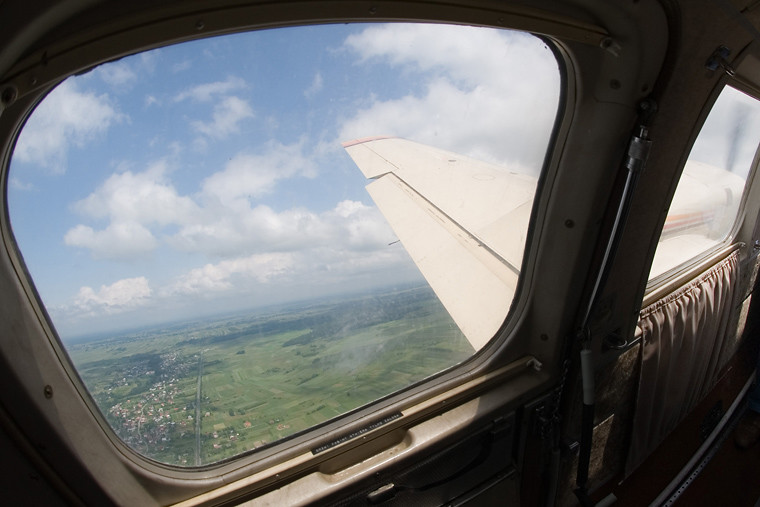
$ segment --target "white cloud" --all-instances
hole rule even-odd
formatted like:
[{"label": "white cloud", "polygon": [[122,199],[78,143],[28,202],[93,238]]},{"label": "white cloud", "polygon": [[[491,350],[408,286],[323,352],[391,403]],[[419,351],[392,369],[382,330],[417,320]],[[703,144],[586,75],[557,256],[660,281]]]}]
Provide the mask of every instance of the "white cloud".
[{"label": "white cloud", "polygon": [[[238,132],[240,122],[248,118],[254,117],[254,113],[248,101],[237,96],[231,95],[234,91],[246,88],[246,82],[238,77],[230,76],[224,81],[219,81],[198,85],[181,92],[174,97],[175,103],[187,100],[204,103],[216,100],[211,121],[194,120],[191,124],[194,130],[206,137],[216,139],[222,139],[233,133]],[[198,138],[194,143],[197,151],[204,151],[207,146],[206,139]]]},{"label": "white cloud", "polygon": [[115,62],[98,67],[97,71],[103,81],[112,87],[125,88],[129,87],[137,81],[137,75],[130,65],[123,61],[121,62]]},{"label": "white cloud", "polygon": [[341,201],[335,209],[320,213],[315,213],[304,208],[295,208],[277,212],[265,205],[236,209],[226,209],[213,221],[183,227],[170,241],[175,248],[192,252],[200,252],[210,256],[232,257],[243,252],[300,251],[329,246],[334,248],[365,252],[384,246],[395,240],[395,236],[378,210],[355,201]]},{"label": "white cloud", "polygon": [[128,171],[111,175],[105,182],[86,198],[75,203],[73,207],[79,213],[91,218],[107,218],[114,222],[135,222],[147,225],[152,223],[164,225],[192,220],[197,212],[197,207],[190,197],[178,195],[177,191],[169,182],[166,176],[168,169],[166,161],[160,161],[148,167],[146,171],[139,173]]},{"label": "white cloud", "polygon": [[141,53],[137,56],[138,62],[138,66],[141,71],[148,72],[153,72],[155,69],[160,59],[160,55],[162,54],[162,49],[155,49],[147,51]]},{"label": "white cloud", "polygon": [[272,192],[281,180],[293,178],[312,178],[316,170],[312,161],[302,153],[302,144],[284,146],[273,142],[261,154],[241,153],[231,159],[222,170],[209,176],[202,183],[196,195],[181,195],[169,180],[167,163],[161,160],[140,173],[126,170],[111,175],[89,195],[72,205],[72,209],[90,222],[108,222],[101,230],[83,222],[68,231],[64,237],[65,245],[89,249],[96,259],[132,260],[155,249],[162,243],[185,252],[200,253],[207,256],[232,258],[254,252],[290,251],[333,242],[359,250],[393,240],[393,235],[377,210],[354,201],[343,201],[334,209],[319,214],[298,206],[277,211],[256,201]]},{"label": "white cloud", "polygon": [[102,285],[97,292],[89,286],[81,287],[74,301],[73,307],[81,313],[103,313],[110,314],[117,313],[143,306],[149,303],[152,295],[152,291],[145,276],[120,280],[110,285]]},{"label": "white cloud", "polygon": [[[357,277],[381,275],[383,283],[394,283],[400,278],[420,277],[419,272],[401,244],[397,243],[389,245],[385,243],[366,251],[347,248],[339,244],[319,247],[308,253],[309,258],[303,258],[303,264],[307,267],[301,275],[303,281],[310,283],[335,283],[343,281],[349,281]],[[374,279],[371,284],[377,284],[378,280]]]},{"label": "white cloud", "polygon": [[152,251],[158,246],[158,241],[148,227],[156,225],[164,226],[192,221],[199,217],[198,207],[191,198],[178,195],[174,187],[167,182],[165,175],[167,168],[165,162],[157,162],[142,173],[124,172],[114,174],[86,198],[74,203],[73,209],[85,217],[98,220],[107,219],[110,224],[100,231],[82,224],[70,229],[64,236],[65,245],[89,249],[94,258],[130,260]]},{"label": "white cloud", "polygon": [[191,68],[193,63],[189,60],[183,60],[183,61],[176,63],[172,65],[171,69],[173,73],[177,73],[182,72]]},{"label": "white cloud", "polygon": [[338,203],[332,211],[326,214],[326,218],[330,221],[332,229],[344,240],[346,245],[353,250],[364,252],[382,247],[396,239],[387,222],[377,208],[365,205],[357,201],[345,200]]},{"label": "white cloud", "polygon": [[144,52],[137,55],[104,64],[100,66],[96,69],[94,74],[118,93],[126,92],[131,90],[138,80],[138,76],[142,76],[144,81],[145,74],[149,74],[154,71],[161,51],[157,49],[150,51]]},{"label": "white cloud", "polygon": [[265,284],[273,281],[293,268],[294,264],[293,255],[285,253],[272,253],[268,254],[257,254],[223,261],[217,264],[207,264],[200,268],[194,269],[182,276],[164,291],[166,295],[205,293],[209,291],[215,292],[232,290],[235,286],[235,281],[248,284],[252,281]]},{"label": "white cloud", "polygon": [[313,162],[302,153],[302,144],[284,145],[274,142],[266,146],[266,151],[260,154],[241,153],[232,158],[227,164],[224,170],[213,174],[204,180],[202,184],[202,193],[205,199],[212,199],[234,209],[239,207],[241,199],[247,202],[250,197],[256,198],[271,192],[279,180],[291,178],[298,175],[312,178],[316,170]]},{"label": "white cloud", "polygon": [[420,280],[421,276],[401,245],[387,245],[367,251],[353,250],[338,242],[290,252],[278,252],[260,253],[223,260],[217,263],[208,263],[202,267],[193,269],[179,277],[159,291],[162,297],[170,297],[199,295],[203,297],[220,297],[224,294],[257,295],[263,303],[267,301],[267,295],[278,295],[299,293],[340,285],[352,287],[363,284],[375,285],[379,275],[385,283],[396,283],[401,281]]},{"label": "white cloud", "polygon": [[357,54],[362,62],[381,60],[401,69],[401,74],[425,83],[421,93],[388,100],[374,99],[371,105],[359,111],[344,123],[339,136],[341,141],[374,135],[393,135],[407,138],[495,163],[517,163],[536,172],[541,165],[556,113],[559,91],[559,76],[555,60],[540,40],[527,34],[474,28],[463,32],[459,27],[431,25],[391,25],[370,28],[346,39],[346,47]]},{"label": "white cloud", "polygon": [[208,102],[218,96],[223,96],[228,94],[233,91],[245,88],[246,84],[244,80],[234,76],[230,76],[224,81],[219,81],[198,85],[180,92],[174,99],[175,102],[178,102],[189,99],[198,102]]},{"label": "white cloud", "polygon": [[322,76],[320,72],[316,73],[312,82],[310,86],[304,92],[304,96],[308,98],[312,98],[323,89],[324,85]]},{"label": "white cloud", "polygon": [[83,146],[105,131],[112,123],[121,121],[124,117],[111,105],[107,95],[97,95],[93,93],[80,91],[74,81],[68,80],[62,83],[47,96],[33,113],[20,134],[13,157],[23,162],[35,163],[58,172],[64,172],[66,167],[65,162],[70,145]]},{"label": "white cloud", "polygon": [[[88,249],[93,257],[133,261],[160,248],[178,261],[167,271],[139,271],[144,275],[124,284],[124,303],[111,293],[120,287],[114,284],[95,290],[84,286],[77,297],[78,308],[135,308],[148,301],[157,308],[174,305],[192,306],[199,298],[214,297],[216,301],[266,301],[322,291],[324,285],[349,288],[420,279],[402,244],[391,244],[397,239],[378,210],[359,201],[352,183],[362,184],[357,170],[351,183],[335,179],[310,185],[322,153],[309,151],[307,138],[294,144],[272,141],[262,149],[231,153],[226,163],[218,163],[219,152],[192,160],[191,145],[203,147],[240,129],[244,121],[254,116],[253,105],[241,98],[247,82],[231,75],[227,79],[190,87],[163,100],[182,102],[180,109],[192,107],[191,128],[199,134],[198,139],[182,138],[183,147],[171,160],[187,160],[187,167],[171,169],[162,161],[141,171],[120,169],[72,207],[83,219],[64,236],[65,245]],[[388,75],[410,79],[412,92],[394,95],[394,86],[347,99],[318,122],[303,114],[305,128],[328,129],[334,125],[334,114],[345,114],[337,128],[340,139],[312,130],[307,134],[332,142],[379,134],[399,135],[485,160],[536,165],[540,162],[555,114],[559,83],[556,63],[538,58],[544,49],[540,41],[521,35],[473,29],[462,35],[445,27],[375,26],[347,39],[345,48],[361,62],[393,66]],[[279,104],[263,104],[256,110],[260,123],[272,118],[271,133],[293,135],[290,112],[278,117],[273,111]],[[307,88],[296,90],[295,102],[327,92],[322,74],[306,75]],[[202,181],[192,180],[191,172],[204,165],[215,172]],[[319,173],[344,171],[341,160],[335,167],[319,167]],[[130,265],[129,269],[152,269],[141,260]],[[363,106],[346,114],[344,106],[352,102]],[[286,179],[295,184],[279,193]],[[331,188],[324,197],[317,194],[329,184]]]},{"label": "white cloud", "polygon": [[275,143],[261,154],[240,154],[229,161],[225,168],[203,181],[198,193],[192,195],[180,195],[169,179],[167,165],[163,161],[155,163],[142,172],[125,171],[113,174],[87,197],[73,204],[72,209],[91,222],[107,221],[107,225],[99,229],[84,222],[68,230],[63,241],[68,246],[88,249],[95,259],[133,260],[151,252],[163,244],[180,251],[216,258],[234,258],[255,253],[292,252],[328,246],[339,249],[366,252],[394,241],[395,236],[378,210],[355,200],[342,200],[332,209],[317,213],[301,206],[278,210],[258,202],[261,197],[270,194],[282,179],[313,177],[315,170],[313,163],[302,154],[300,145],[283,146]]},{"label": "white cloud", "polygon": [[510,31],[471,27],[465,30],[458,26],[429,24],[387,24],[370,27],[346,38],[345,45],[360,56],[360,61],[365,62],[380,58],[395,66],[409,66],[411,70],[421,70],[427,73],[434,72],[452,77],[471,86],[509,76],[522,76],[522,80],[533,81],[529,75],[524,68],[506,69],[517,58],[521,64],[530,64],[531,58],[525,55],[526,50],[532,52],[543,45],[538,39],[530,35]]},{"label": "white cloud", "polygon": [[213,115],[213,120],[209,122],[196,121],[192,122],[193,128],[206,136],[218,139],[224,138],[230,134],[237,132],[239,128],[238,124],[244,119],[253,117],[254,113],[247,101],[234,96],[223,98],[214,108]]},{"label": "white cloud", "polygon": [[129,260],[155,250],[157,242],[152,233],[144,226],[136,222],[129,221],[127,222],[112,222],[105,229],[97,231],[88,226],[80,224],[69,230],[64,237],[64,243],[69,246],[85,248],[89,249],[95,259],[108,259]]},{"label": "white cloud", "polygon": [[9,178],[9,183],[12,188],[16,190],[25,191],[33,190],[35,188],[33,184],[30,183],[26,183],[19,179],[14,177]]}]

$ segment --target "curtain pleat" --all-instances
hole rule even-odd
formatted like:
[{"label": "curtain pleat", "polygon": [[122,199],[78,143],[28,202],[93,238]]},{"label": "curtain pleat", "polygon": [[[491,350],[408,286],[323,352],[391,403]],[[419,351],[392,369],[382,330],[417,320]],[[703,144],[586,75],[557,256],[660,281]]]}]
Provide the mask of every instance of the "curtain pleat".
[{"label": "curtain pleat", "polygon": [[738,278],[738,250],[697,278],[641,311],[639,323],[642,339],[642,358],[632,437],[626,465],[626,474],[632,472],[662,441],[717,382],[721,353],[732,329],[730,324]]}]

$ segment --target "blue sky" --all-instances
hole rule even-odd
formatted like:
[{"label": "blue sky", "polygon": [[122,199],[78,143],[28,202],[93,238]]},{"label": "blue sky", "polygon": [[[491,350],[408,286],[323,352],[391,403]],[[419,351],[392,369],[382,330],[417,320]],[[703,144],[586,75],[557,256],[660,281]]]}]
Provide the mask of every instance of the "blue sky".
[{"label": "blue sky", "polygon": [[339,143],[376,134],[400,136],[532,174],[539,170],[556,113],[560,78],[554,57],[541,41],[529,35],[470,27],[395,25],[336,25],[268,30],[196,41],[127,57],[61,83],[40,105],[23,128],[12,160],[8,193],[12,226],[27,266],[62,338],[255,306],[422,279],[413,265],[390,229],[364,189],[367,182]]}]

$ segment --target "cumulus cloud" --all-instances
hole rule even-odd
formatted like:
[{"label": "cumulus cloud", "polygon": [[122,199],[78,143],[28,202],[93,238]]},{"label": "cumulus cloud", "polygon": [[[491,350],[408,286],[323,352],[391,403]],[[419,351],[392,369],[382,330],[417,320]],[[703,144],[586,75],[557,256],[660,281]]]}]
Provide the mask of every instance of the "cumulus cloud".
[{"label": "cumulus cloud", "polygon": [[167,295],[202,293],[224,291],[234,288],[236,282],[248,284],[252,281],[264,284],[275,280],[293,268],[294,264],[293,254],[284,253],[271,253],[267,254],[259,254],[227,260],[214,264],[207,264],[200,268],[194,269],[180,277],[163,292]]},{"label": "cumulus cloud", "polygon": [[24,162],[34,163],[57,172],[64,172],[66,156],[71,145],[82,146],[107,130],[112,123],[121,121],[125,118],[111,104],[109,97],[105,94],[97,95],[90,92],[81,91],[74,81],[66,80],[53,90],[32,114],[20,135],[14,153],[14,159]]},{"label": "cumulus cloud", "polygon": [[181,296],[198,296],[214,298],[222,294],[280,294],[289,292],[292,299],[293,294],[319,287],[346,284],[352,287],[365,282],[368,286],[376,283],[379,275],[385,283],[414,280],[420,280],[421,276],[403,248],[398,244],[368,251],[354,250],[338,242],[334,244],[322,244],[298,251],[261,253],[237,257],[207,264],[183,274],[159,291],[161,297],[170,298]]},{"label": "cumulus cloud", "polygon": [[215,105],[212,117],[212,121],[208,122],[196,121],[192,122],[193,128],[200,133],[209,137],[218,139],[226,137],[231,134],[239,131],[239,123],[244,119],[253,117],[254,113],[247,101],[234,96],[230,96],[223,99]]},{"label": "cumulus cloud", "polygon": [[109,314],[118,313],[144,306],[150,302],[152,291],[148,281],[144,276],[119,280],[110,285],[102,285],[97,291],[88,286],[81,287],[74,301],[74,308],[82,313],[104,313]]},{"label": "cumulus cloud", "polygon": [[[330,54],[353,57],[362,76],[365,70],[403,80],[398,86],[380,86],[368,92],[357,86],[350,96],[335,98],[318,118],[299,108],[311,98],[328,94],[323,73],[301,75],[303,86],[284,104],[274,102],[258,105],[243,99],[246,82],[236,76],[183,89],[161,101],[164,106],[181,103],[184,123],[175,130],[197,134],[196,145],[206,145],[240,131],[245,121],[259,114],[262,122],[271,118],[271,128],[260,130],[290,136],[225,156],[215,152],[191,161],[190,150],[178,150],[170,159],[188,161],[184,169],[161,161],[140,170],[121,170],[107,177],[92,193],[72,206],[83,222],[65,232],[65,245],[89,250],[94,258],[134,261],[128,269],[142,269],[142,258],[158,249],[179,259],[172,272],[150,272],[152,288],[145,277],[129,278],[97,290],[84,286],[76,298],[78,309],[127,310],[148,302],[160,309],[169,302],[180,304],[208,297],[233,301],[259,290],[260,298],[291,297],[300,291],[319,293],[326,283],[347,288],[421,279],[419,274],[378,209],[361,202],[352,184],[362,184],[358,170],[347,177],[311,184],[309,178],[334,171],[346,177],[341,159],[324,164],[323,153],[309,143],[317,138],[338,149],[339,141],[379,134],[396,135],[496,163],[517,164],[536,169],[541,163],[556,112],[560,78],[552,55],[536,38],[502,31],[394,24],[367,28],[347,38],[342,51]],[[205,163],[212,174],[202,180],[192,180],[192,172]],[[145,105],[159,103],[153,96],[147,96]],[[111,293],[123,289],[124,301]],[[188,137],[181,144],[189,147],[194,141]],[[295,185],[283,190],[286,179]],[[273,109],[283,105],[282,117]]]},{"label": "cumulus cloud", "polygon": [[88,249],[95,259],[133,260],[153,251],[162,244],[177,250],[212,257],[235,258],[243,254],[293,251],[329,245],[360,251],[367,251],[395,240],[394,235],[379,211],[356,200],[342,200],[332,209],[316,212],[301,206],[278,209],[260,202],[261,198],[273,192],[281,180],[295,178],[308,179],[314,176],[316,169],[310,158],[304,155],[301,143],[285,146],[274,142],[259,153],[241,153],[232,158],[223,169],[203,180],[196,194],[181,195],[169,178],[170,171],[165,161],[156,162],[140,173],[127,170],[111,175],[89,195],[73,204],[72,209],[89,222],[107,222],[99,230],[90,223],[81,223],[69,229],[64,236],[64,243],[69,246]]},{"label": "cumulus cloud", "polygon": [[333,209],[318,214],[303,208],[293,208],[278,212],[265,205],[259,205],[221,214],[213,221],[202,224],[194,224],[184,227],[170,239],[172,245],[179,249],[192,252],[201,252],[207,255],[229,257],[245,251],[297,251],[331,245],[336,248],[342,248],[365,252],[388,244],[396,239],[379,210],[356,201],[342,201]]},{"label": "cumulus cloud", "polygon": [[208,102],[219,96],[227,95],[231,92],[246,87],[245,81],[239,77],[231,76],[224,81],[217,81],[194,86],[183,91],[176,95],[174,99],[175,103],[189,99],[196,102]]},{"label": "cumulus cloud", "polygon": [[207,200],[212,199],[234,209],[239,207],[241,199],[247,201],[249,197],[257,198],[271,192],[279,180],[291,178],[297,175],[308,177],[313,177],[316,171],[313,161],[304,155],[302,144],[284,145],[273,141],[259,154],[239,153],[228,162],[224,170],[213,174],[204,180],[202,184],[202,194]]},{"label": "cumulus cloud", "polygon": [[64,243],[69,246],[79,247],[89,249],[95,259],[110,259],[127,260],[138,257],[155,249],[157,245],[156,239],[148,229],[139,223],[131,221],[115,222],[108,225],[105,229],[97,231],[88,226],[80,224],[69,230],[64,237]]},{"label": "cumulus cloud", "polygon": [[174,98],[174,102],[180,102],[188,100],[193,102],[204,103],[215,101],[211,119],[207,121],[195,120],[191,122],[192,128],[202,136],[194,141],[197,151],[204,151],[207,147],[207,139],[223,139],[234,133],[239,132],[239,125],[243,120],[254,117],[254,112],[248,101],[232,94],[232,92],[246,88],[246,82],[239,77],[231,76],[225,80],[206,83],[189,88],[177,94]]},{"label": "cumulus cloud", "polygon": [[[459,26],[428,24],[384,24],[370,27],[345,39],[345,46],[357,54],[360,62],[369,62],[376,59],[382,59],[394,66],[409,65],[411,70],[420,70],[450,76],[471,86],[495,79],[507,79],[511,76],[521,75],[525,78],[523,69],[511,69],[507,75],[504,69],[518,57],[522,63],[530,65],[532,55],[525,55],[541,47],[541,43],[533,36],[516,32],[470,27],[464,31]],[[544,67],[538,61],[537,67]],[[528,70],[537,70],[532,67]]]},{"label": "cumulus cloud", "polygon": [[399,68],[401,74],[423,81],[423,92],[385,100],[377,99],[345,121],[340,131],[340,141],[373,135],[392,135],[408,138],[491,162],[519,164],[536,173],[541,166],[556,113],[559,91],[559,75],[554,58],[539,58],[541,52],[550,55],[541,41],[532,36],[511,32],[482,29],[461,30],[453,26],[392,24],[370,28],[347,38],[345,47],[358,55],[359,60],[366,63],[380,61]]},{"label": "cumulus cloud", "polygon": [[89,226],[80,224],[68,230],[64,237],[65,245],[89,249],[94,258],[128,260],[152,251],[157,247],[158,241],[148,227],[155,225],[164,226],[177,223],[186,223],[198,218],[199,212],[198,207],[190,197],[180,196],[166,178],[167,167],[165,162],[158,162],[139,174],[128,171],[111,175],[106,181],[87,197],[73,204],[73,209],[85,217],[98,220],[106,219],[110,222],[103,230],[95,230]]},{"label": "cumulus cloud", "polygon": [[74,211],[91,218],[107,218],[114,222],[136,222],[147,225],[153,223],[164,225],[193,219],[197,211],[197,206],[190,197],[179,195],[167,177],[168,167],[166,162],[162,160],[151,165],[144,172],[136,173],[129,171],[113,174],[91,194],[73,205]]}]

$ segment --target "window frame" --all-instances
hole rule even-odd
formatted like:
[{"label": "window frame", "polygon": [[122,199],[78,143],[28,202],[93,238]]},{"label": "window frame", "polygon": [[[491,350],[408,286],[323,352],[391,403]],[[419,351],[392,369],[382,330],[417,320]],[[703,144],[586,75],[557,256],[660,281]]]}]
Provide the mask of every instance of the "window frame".
[{"label": "window frame", "polygon": [[[397,4],[382,4],[389,9],[382,11],[383,20],[410,19],[445,21],[449,20],[459,23],[470,23],[491,26],[507,24],[511,27],[556,36],[556,47],[552,46],[555,52],[562,55],[562,60],[566,63],[568,79],[563,91],[567,96],[567,102],[563,101],[564,109],[560,110],[559,119],[555,126],[555,144],[546,161],[547,170],[539,183],[546,186],[546,191],[540,191],[534,205],[534,213],[526,247],[532,249],[522,262],[524,276],[512,319],[499,332],[513,340],[516,329],[520,327],[536,330],[524,322],[536,317],[527,312],[548,309],[541,296],[561,296],[573,286],[575,290],[580,279],[585,275],[581,272],[565,277],[564,273],[557,273],[562,281],[559,288],[542,286],[537,291],[534,274],[537,268],[536,255],[553,258],[546,245],[557,243],[541,236],[549,218],[558,219],[557,213],[567,213],[568,209],[558,211],[552,206],[554,202],[549,195],[556,177],[573,179],[569,172],[564,170],[559,174],[558,167],[563,160],[563,149],[570,135],[576,140],[584,137],[586,132],[593,131],[593,124],[588,113],[575,129],[570,127],[576,101],[589,98],[594,94],[576,84],[575,69],[582,69],[585,77],[586,71],[604,69],[598,74],[606,77],[607,82],[614,76],[616,84],[620,76],[631,77],[626,66],[617,62],[629,62],[625,59],[599,51],[600,43],[606,39],[607,32],[598,26],[587,23],[588,13],[578,8],[574,17],[565,13],[539,12],[543,16],[536,16],[535,9],[499,5],[496,9],[499,15],[505,14],[507,18],[494,18],[494,11],[466,6],[434,5],[401,2]],[[519,335],[509,346],[505,343],[494,346],[493,354],[478,364],[474,364],[470,370],[463,372],[460,379],[441,379],[437,391],[428,390],[416,397],[425,407],[426,413],[419,416],[420,420],[431,417],[448,407],[457,404],[465,397],[476,397],[480,391],[468,383],[472,379],[481,382],[501,381],[505,379],[494,379],[502,364],[508,363],[527,351],[544,353],[548,358],[543,369],[537,363],[533,365],[540,371],[509,378],[508,395],[503,398],[505,405],[515,407],[546,388],[552,380],[557,378],[559,365],[554,364],[562,344],[561,327],[570,312],[567,308],[556,309],[549,307],[547,313],[551,329],[545,329],[549,333],[541,336],[541,340],[533,340],[536,336]],[[233,480],[237,477],[244,477],[257,472],[254,466],[233,467],[223,470],[198,471],[188,474],[162,467],[154,467],[149,463],[133,462],[127,452],[116,458],[117,466],[126,469],[122,474],[110,474],[107,485],[100,474],[95,477],[103,488],[110,487],[110,483],[119,481],[119,477],[125,477],[133,481],[122,486],[122,491],[131,487],[142,488],[155,499],[160,498],[163,503],[183,498]],[[42,69],[39,63],[43,50],[33,53],[23,62],[17,66],[19,82],[26,83],[25,79],[34,75],[36,69],[40,71],[42,78],[35,78],[32,86],[24,84],[19,91],[20,98],[13,106],[14,111],[18,111],[19,107],[31,108],[30,97],[57,79],[61,72],[77,72],[98,63],[92,60],[97,57],[111,58],[118,47],[123,49],[124,44],[115,44],[121,39],[114,35],[117,26],[130,25],[122,17],[108,28],[98,27],[92,30],[104,34],[102,40],[98,39],[96,46],[84,59],[86,64],[79,70],[76,50],[58,52],[53,55]],[[609,126],[620,136],[621,125],[628,125],[629,117],[624,117],[613,110],[622,104],[632,112],[633,97],[638,97],[643,90],[630,91],[626,83],[621,93],[616,87],[608,90],[606,84],[598,89],[594,99],[599,103],[594,107],[583,105],[597,114],[595,119],[604,118],[613,120]],[[580,211],[573,208],[574,214],[570,218],[562,215],[560,223],[565,223],[568,231],[561,229],[557,241],[570,246],[574,254],[583,253],[579,245],[592,236],[589,230],[594,219],[587,207],[581,206]],[[365,5],[346,5],[346,10],[326,20],[323,12],[319,9],[322,3],[316,1],[313,5],[301,6],[297,14],[303,18],[299,22],[327,22],[368,19]],[[18,295],[21,299],[26,297],[28,305],[24,307],[25,318],[35,326],[34,349],[49,356],[55,347],[54,343],[44,343],[50,340],[50,331],[40,335],[38,327],[45,326],[44,309],[34,308],[34,297],[28,298],[34,292],[32,288]],[[297,13],[287,11],[289,6],[286,1],[282,6],[253,6],[266,14],[254,20],[264,26],[277,26],[280,18],[289,22]],[[195,25],[199,17],[196,12],[183,17],[183,22],[189,22],[181,29],[165,31],[155,37],[157,41],[152,47],[160,45],[165,37],[180,37],[193,38],[192,30],[202,29]],[[637,72],[636,88],[643,80],[648,87],[656,82],[656,72],[661,62],[655,59],[641,59],[644,75],[642,80],[638,81],[642,69],[635,66],[631,73]],[[642,39],[639,45],[632,45],[633,50],[625,55],[644,53],[662,56],[659,52],[661,40],[650,45]],[[76,35],[77,42],[68,46],[81,48],[87,45],[87,37],[75,32],[82,27],[79,20],[73,20],[73,25],[65,29]],[[274,473],[270,467],[285,466],[281,460],[286,453],[282,453],[261,464],[267,473]],[[636,16],[615,17],[613,21],[619,21],[633,31],[638,29]],[[234,20],[229,22],[230,31],[236,31],[238,25],[245,22],[237,15],[238,11],[231,8],[226,10],[226,15],[233,13]],[[105,449],[109,459],[113,458],[110,452],[113,448],[113,443],[99,443],[93,448]],[[148,30],[143,23],[134,22],[135,30],[159,31],[158,25],[151,25]],[[20,274],[24,271],[17,259],[9,259],[10,268]],[[54,361],[56,380],[66,377],[66,372],[60,375],[60,358]],[[61,45],[66,46],[71,40],[57,39],[53,36],[45,42],[55,45],[62,40]],[[7,284],[25,285],[22,273]],[[31,380],[18,383],[28,390],[28,396],[32,398]],[[70,450],[78,451],[76,444],[80,444],[85,435],[77,435],[78,440],[72,443]],[[71,394],[70,389],[65,389],[64,398],[76,401],[76,393]],[[8,139],[7,124],[1,124],[0,129],[3,139]],[[136,34],[128,32],[131,28],[118,33],[126,40]],[[86,468],[94,472],[105,473],[106,469],[100,470],[86,462]],[[580,174],[603,174],[593,169],[584,172],[583,168],[578,168]],[[8,241],[7,228],[4,229],[6,245],[11,250],[15,247]],[[61,65],[62,60],[56,58],[61,56],[69,61],[70,66]],[[584,226],[569,232],[575,222]],[[265,13],[270,8],[280,14]],[[614,103],[614,107],[607,108],[605,102]],[[61,391],[56,390],[54,398],[58,399]],[[53,430],[55,437],[62,432]],[[333,11],[341,10],[332,4]],[[303,12],[314,12],[311,17]],[[224,30],[216,25],[213,30]],[[584,58],[574,59],[579,53]],[[260,480],[251,475],[251,481]],[[203,27],[214,25],[206,22]],[[463,390],[457,392],[457,385]],[[369,17],[375,18],[374,11]],[[124,49],[123,54],[131,52]],[[562,205],[568,204],[560,199]],[[172,24],[166,20],[167,26]],[[2,178],[8,178],[6,173]],[[87,461],[82,457],[81,462]]]},{"label": "window frame", "polygon": [[[418,414],[395,425],[389,425],[387,429],[409,425],[429,414],[428,401],[446,394],[448,404],[470,398],[483,388],[472,389],[473,378],[480,377],[475,383],[487,386],[503,376],[503,367],[494,372],[494,367],[504,363],[504,350],[508,345],[508,337],[519,319],[520,311],[525,307],[531,270],[525,265],[533,264],[535,256],[530,253],[537,220],[536,211],[546,199],[541,190],[547,177],[546,166],[552,164],[554,145],[561,131],[566,130],[569,123],[566,62],[558,42],[543,38],[556,57],[562,81],[557,115],[539,183],[527,239],[522,272],[512,305],[496,338],[467,361],[450,369],[303,432],[279,441],[270,447],[254,453],[250,452],[197,468],[179,467],[156,462],[132,450],[117,436],[103,416],[81,380],[57,334],[35,288],[13,236],[8,215],[6,193],[5,210],[0,229],[7,252],[18,276],[18,280],[40,327],[36,334],[42,343],[58,360],[61,372],[70,381],[88,414],[98,425],[102,434],[132,472],[142,476],[146,474],[178,480],[215,481],[227,476],[245,476],[269,469],[273,463],[284,464],[302,455],[304,450],[334,438],[335,434],[361,429],[369,421],[403,408],[413,408]],[[41,86],[29,91],[14,104],[14,108],[22,108],[26,111],[16,124],[13,139],[16,139],[22,125],[31,112],[55,85],[71,73],[69,71]],[[13,151],[7,149],[0,183],[7,190],[8,180],[9,154]],[[521,363],[524,351],[516,350],[510,355],[513,362]],[[166,44],[192,39],[196,37],[174,39]],[[99,61],[86,66],[87,71],[103,62]],[[513,367],[509,367],[507,377],[513,377]],[[461,391],[468,384],[470,391],[464,395]],[[156,46],[147,46],[138,50],[149,49]],[[63,59],[75,56],[66,54]],[[326,452],[324,459],[330,458]]]},{"label": "window frame", "polygon": [[[746,240],[742,231],[747,214],[747,206],[749,195],[752,191],[760,162],[760,142],[748,171],[743,191],[733,223],[723,240],[691,258],[678,264],[647,280],[643,301],[642,308],[654,302],[722,260],[734,250],[742,247],[741,242]],[[652,258],[653,260],[664,225],[664,219],[667,215],[687,161],[696,141],[716,102],[725,88],[730,87],[750,97],[760,103],[760,91],[746,81],[737,76],[722,78],[715,87],[708,102],[704,106],[698,122],[695,123],[688,147],[681,159],[681,169],[678,180],[674,182],[671,192],[671,200],[663,217],[663,226],[659,230],[653,245]]]}]

